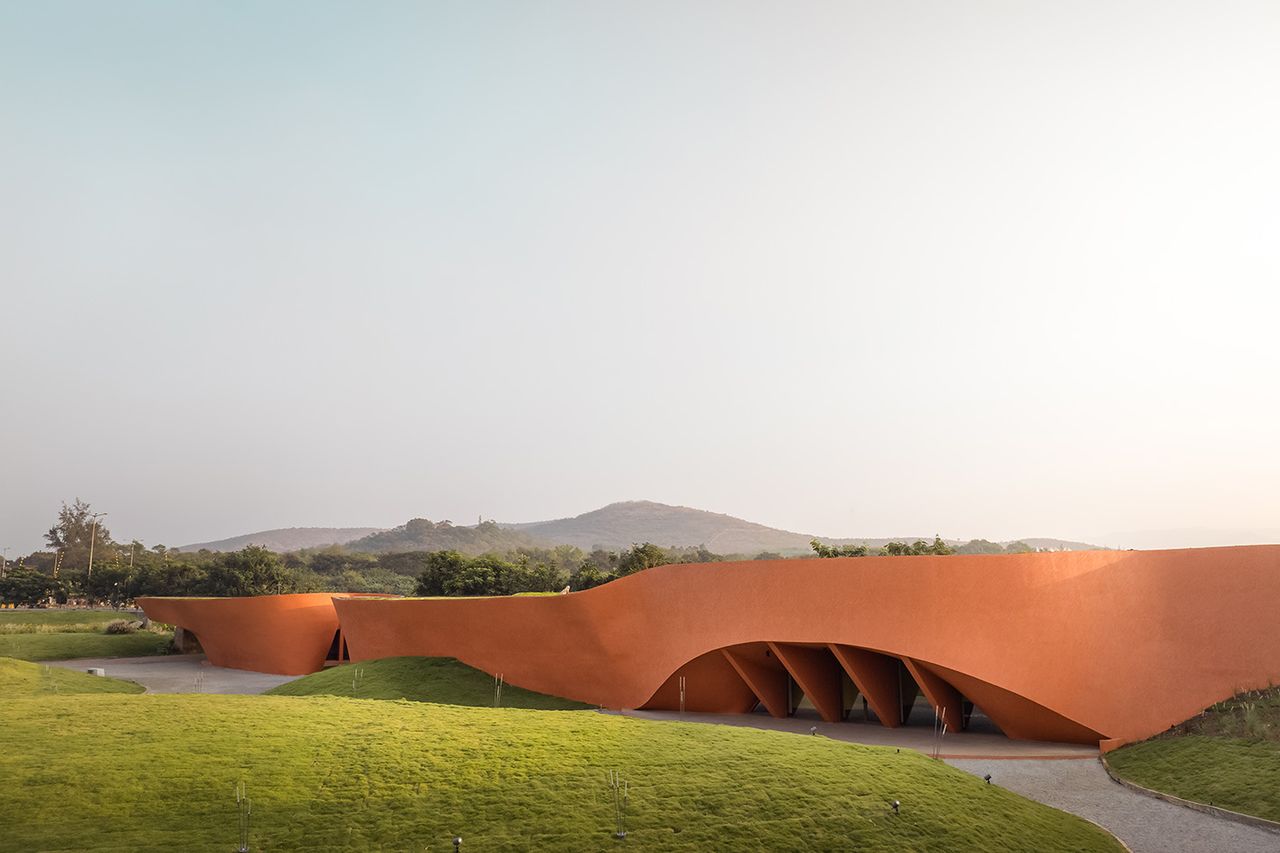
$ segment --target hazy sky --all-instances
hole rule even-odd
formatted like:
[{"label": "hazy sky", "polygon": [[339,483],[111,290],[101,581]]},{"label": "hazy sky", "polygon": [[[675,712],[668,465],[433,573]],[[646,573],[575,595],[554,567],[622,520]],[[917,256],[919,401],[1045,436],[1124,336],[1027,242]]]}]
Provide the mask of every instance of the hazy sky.
[{"label": "hazy sky", "polygon": [[0,3],[0,538],[12,555],[36,547],[62,501],[81,496],[105,511],[115,537],[176,544],[283,526],[394,525],[408,518],[530,520],[576,514],[615,500],[644,498],[711,509],[794,530],[832,535],[1129,537],[1123,544],[1198,544],[1280,536],[1280,6],[1273,2],[580,2],[6,2]]}]

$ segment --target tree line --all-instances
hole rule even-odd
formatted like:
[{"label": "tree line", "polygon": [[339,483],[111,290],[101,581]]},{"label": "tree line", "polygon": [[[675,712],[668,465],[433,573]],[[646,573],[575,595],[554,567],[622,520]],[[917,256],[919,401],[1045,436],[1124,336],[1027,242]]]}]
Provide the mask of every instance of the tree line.
[{"label": "tree line", "polygon": [[78,500],[63,507],[45,537],[49,548],[8,563],[0,573],[0,602],[36,606],[49,602],[123,605],[142,596],[240,596],[319,591],[332,591],[439,596],[505,595],[587,589],[647,568],[670,563],[705,562],[726,559],[703,548],[663,548],[647,542],[619,551],[599,549],[587,552],[575,546],[523,547],[471,556],[453,550],[370,553],[337,546],[279,554],[255,545],[233,552],[180,552],[158,545],[147,549],[141,542],[119,543],[88,503]]},{"label": "tree line", "polygon": [[[141,596],[233,596],[328,591],[430,596],[487,596],[586,590],[660,565],[717,562],[737,557],[716,554],[703,547],[666,548],[647,542],[616,551],[597,548],[589,552],[572,545],[549,547],[522,546],[470,556],[453,549],[371,553],[338,545],[279,554],[255,545],[233,552],[178,552],[159,545],[148,548],[140,542],[118,543],[89,504],[78,499],[60,510],[56,522],[44,536],[49,547],[0,568],[0,602],[35,606],[50,602],[123,605]],[[891,542],[875,550],[863,544],[827,545],[815,539],[810,543],[815,557],[942,555],[957,553],[1000,553],[1035,550],[1019,542],[1004,546],[978,539],[954,548],[937,536],[933,541]],[[762,553],[756,559],[782,559],[780,554]]]},{"label": "tree line", "polygon": [[865,544],[828,545],[817,539],[811,540],[810,547],[819,558],[881,556],[914,556],[929,555],[942,556],[954,554],[1003,554],[1036,552],[1035,548],[1019,540],[1002,545],[983,539],[975,539],[956,546],[950,545],[936,535],[933,541],[917,540],[911,543],[892,541],[878,548],[873,548]]}]

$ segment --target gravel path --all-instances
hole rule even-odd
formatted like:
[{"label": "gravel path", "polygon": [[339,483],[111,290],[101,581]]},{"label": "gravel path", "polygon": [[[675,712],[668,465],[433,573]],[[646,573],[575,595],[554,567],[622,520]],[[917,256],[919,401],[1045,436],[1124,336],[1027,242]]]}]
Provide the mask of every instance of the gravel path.
[{"label": "gravel path", "polygon": [[151,693],[260,694],[280,684],[294,680],[297,676],[268,674],[218,667],[209,664],[203,655],[172,655],[149,657],[82,659],[43,662],[47,665],[82,671],[94,667],[103,667],[107,676],[133,681],[142,685]]},{"label": "gravel path", "polygon": [[1111,781],[1098,761],[1080,760],[1004,760],[947,759],[952,766],[978,776],[992,774],[992,782],[1029,798],[1089,819],[1103,826],[1123,841],[1136,853],[1277,853],[1280,849],[1280,834],[1226,820],[1139,794]]}]

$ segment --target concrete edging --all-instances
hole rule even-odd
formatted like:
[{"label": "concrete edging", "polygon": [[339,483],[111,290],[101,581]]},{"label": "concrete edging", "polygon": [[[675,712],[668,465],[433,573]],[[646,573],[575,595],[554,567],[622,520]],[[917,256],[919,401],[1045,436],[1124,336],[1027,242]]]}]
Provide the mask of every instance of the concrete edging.
[{"label": "concrete edging", "polygon": [[1098,759],[1113,782],[1141,794],[1176,805],[1231,821],[1259,828],[1280,834],[1280,822],[1238,812],[1212,805],[1184,799],[1177,796],[1145,787],[1124,778],[1112,770],[1104,754],[1100,755]]},{"label": "concrete edging", "polygon": [[1111,830],[1096,821],[1084,816],[1053,806],[1047,806],[1047,804],[1043,804],[1050,808],[1054,808],[1064,812],[1089,823],[1097,827],[1115,840],[1126,853],[1134,853],[1133,849],[1121,838]]}]

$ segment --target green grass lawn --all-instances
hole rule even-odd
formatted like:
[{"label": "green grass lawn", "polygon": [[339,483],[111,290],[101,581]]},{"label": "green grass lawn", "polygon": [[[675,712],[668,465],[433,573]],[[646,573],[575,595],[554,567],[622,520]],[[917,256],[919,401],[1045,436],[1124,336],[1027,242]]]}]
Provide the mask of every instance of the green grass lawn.
[{"label": "green grass lawn", "polygon": [[0,610],[0,627],[12,625],[37,625],[54,627],[71,626],[103,626],[108,623],[120,619],[138,619],[137,611],[121,611],[106,609],[22,609],[18,610]]},{"label": "green grass lawn", "polygon": [[1280,688],[1239,695],[1221,703],[1164,734],[1137,744],[1127,746],[1108,754],[1107,760],[1115,773],[1142,786],[1188,799],[1280,822]]},{"label": "green grass lawn", "polygon": [[1156,738],[1109,753],[1107,759],[1114,772],[1145,787],[1172,794],[1179,797],[1273,820],[1280,821],[1280,745],[1273,743],[1195,736]]},{"label": "green grass lawn", "polygon": [[53,633],[0,635],[0,657],[8,657],[26,660],[63,660],[76,658],[144,656],[162,653],[169,643],[171,635],[141,631],[133,634],[109,635],[101,633]]},{"label": "green grass lawn", "polygon": [[[587,711],[557,712],[334,698],[148,694],[136,696],[56,696],[0,701],[0,779],[17,781],[0,787],[0,851],[228,851],[237,844],[236,784],[243,781],[252,800],[252,850],[327,850],[450,851],[453,833],[464,836],[464,850],[617,850],[606,771],[617,769],[630,783],[627,850],[854,850],[1119,851],[1119,845],[1099,828],[915,753],[736,727],[644,721]],[[900,815],[888,808],[894,798],[902,802]]]},{"label": "green grass lawn", "polygon": [[62,660],[85,657],[130,657],[163,653],[169,644],[172,634],[142,631],[132,634],[104,634],[105,626],[112,621],[137,619],[136,614],[127,611],[101,610],[0,610],[0,656],[26,660]]},{"label": "green grass lawn", "polygon": [[0,696],[7,699],[30,696],[102,693],[142,693],[145,688],[133,682],[114,678],[93,676],[86,673],[0,657]]},{"label": "green grass lawn", "polygon": [[[396,657],[329,668],[268,690],[271,695],[294,696],[326,695],[370,699],[400,699],[456,705],[494,707],[494,677],[449,658]],[[525,690],[511,685],[502,685],[501,707],[549,710],[569,710],[593,707],[582,703]]]}]

